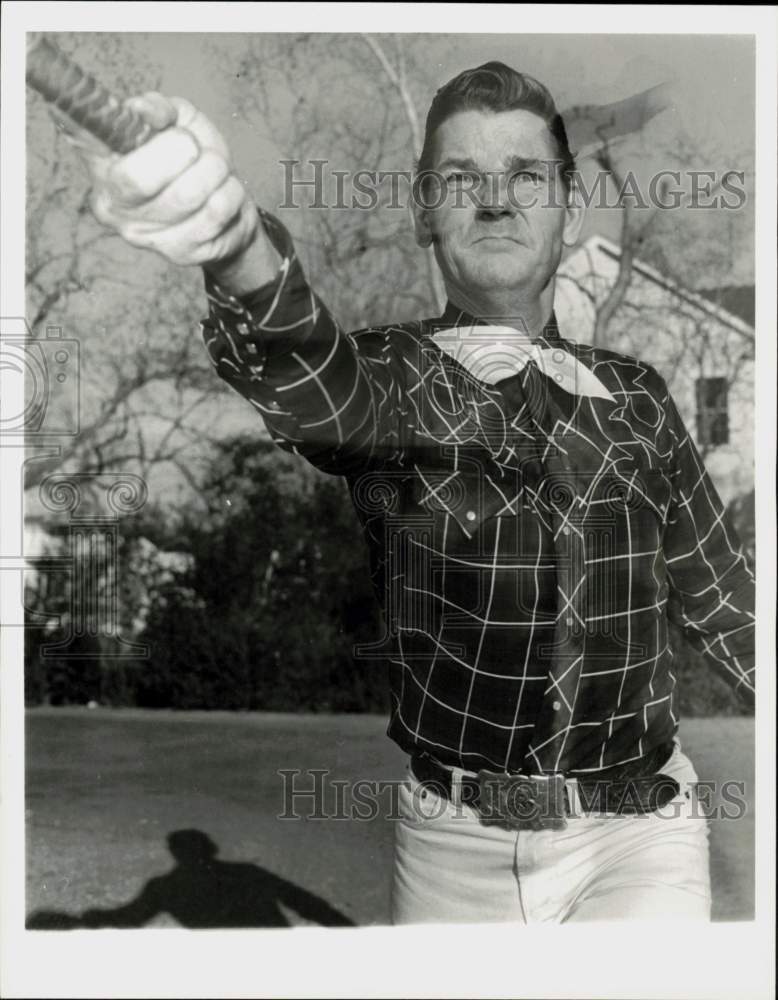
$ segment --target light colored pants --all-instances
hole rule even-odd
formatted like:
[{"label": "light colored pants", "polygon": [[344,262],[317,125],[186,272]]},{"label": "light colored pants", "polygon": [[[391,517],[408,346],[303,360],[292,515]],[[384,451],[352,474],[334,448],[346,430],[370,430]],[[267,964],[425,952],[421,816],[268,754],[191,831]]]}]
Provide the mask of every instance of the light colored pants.
[{"label": "light colored pants", "polygon": [[564,830],[516,831],[482,823],[475,809],[443,800],[433,790],[423,789],[410,771],[399,792],[399,818],[395,830],[395,859],[391,914],[394,924],[433,922],[447,923],[514,922],[522,923],[632,919],[655,920],[677,919],[710,920],[708,825],[692,785],[698,780],[695,770],[677,740],[673,754],[661,770],[680,784],[680,794],[655,813],[637,816],[571,816]]}]

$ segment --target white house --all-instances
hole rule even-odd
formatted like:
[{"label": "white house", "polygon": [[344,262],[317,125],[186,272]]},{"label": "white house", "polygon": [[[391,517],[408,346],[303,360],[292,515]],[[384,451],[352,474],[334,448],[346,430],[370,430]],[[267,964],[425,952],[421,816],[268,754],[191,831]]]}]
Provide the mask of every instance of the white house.
[{"label": "white house", "polygon": [[[754,488],[754,327],[747,320],[722,307],[712,292],[710,297],[687,290],[648,265],[634,259],[628,288],[606,331],[605,341],[597,346],[635,356],[653,365],[664,377],[680,411],[705,460],[708,469],[725,503]],[[596,234],[570,254],[558,272],[555,308],[562,334],[572,340],[592,343],[597,315],[618,276],[621,252],[617,244]]]}]

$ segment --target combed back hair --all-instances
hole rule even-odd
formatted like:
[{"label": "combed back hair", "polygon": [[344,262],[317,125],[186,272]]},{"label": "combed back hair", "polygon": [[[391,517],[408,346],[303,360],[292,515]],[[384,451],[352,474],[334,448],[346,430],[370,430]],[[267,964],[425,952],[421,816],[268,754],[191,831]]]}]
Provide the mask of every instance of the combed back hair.
[{"label": "combed back hair", "polygon": [[551,94],[545,86],[530,75],[517,71],[498,61],[490,61],[476,68],[463,71],[438,90],[431,104],[426,121],[423,147],[417,166],[418,174],[432,170],[435,132],[444,121],[458,112],[469,110],[489,111],[495,113],[514,110],[527,110],[539,116],[545,123],[556,145],[556,154],[566,191],[571,191],[575,161],[574,155],[570,149],[564,123]]}]

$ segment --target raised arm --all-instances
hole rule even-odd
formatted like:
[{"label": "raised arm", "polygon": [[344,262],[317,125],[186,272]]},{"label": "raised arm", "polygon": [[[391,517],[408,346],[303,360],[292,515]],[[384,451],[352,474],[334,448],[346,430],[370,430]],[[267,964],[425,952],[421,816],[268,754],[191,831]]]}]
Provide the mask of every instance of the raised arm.
[{"label": "raised arm", "polygon": [[154,250],[175,264],[202,266],[211,310],[202,330],[216,372],[250,401],[263,418],[274,440],[283,447],[300,454],[325,471],[344,475],[390,459],[398,452],[401,364],[392,363],[392,347],[380,332],[366,331],[357,339],[344,333],[307,284],[287,231],[275,218],[257,209],[233,170],[227,146],[215,127],[188,102],[151,93],[128,103],[161,132],[124,157],[93,150],[86,138],[79,141],[94,178],[92,205],[97,219],[136,246]]},{"label": "raised arm", "polygon": [[262,417],[273,439],[284,449],[300,454],[324,471],[340,474],[363,470],[375,462],[389,461],[399,453],[402,367],[384,333],[365,331],[355,337],[344,332],[306,280],[287,229],[275,218],[260,210],[261,226],[282,261],[274,279],[248,295],[235,296],[206,273],[206,289],[210,303],[209,317],[203,324],[204,339],[216,372],[247,399]]}]

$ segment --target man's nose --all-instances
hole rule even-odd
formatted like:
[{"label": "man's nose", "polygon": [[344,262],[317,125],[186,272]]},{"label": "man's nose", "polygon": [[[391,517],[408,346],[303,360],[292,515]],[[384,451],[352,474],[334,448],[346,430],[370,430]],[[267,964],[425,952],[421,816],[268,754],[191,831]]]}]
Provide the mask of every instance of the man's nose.
[{"label": "man's nose", "polygon": [[502,218],[512,218],[515,214],[515,210],[508,204],[498,204],[489,205],[482,205],[478,208],[477,213],[478,218],[483,221],[490,221]]},{"label": "man's nose", "polygon": [[511,198],[507,178],[503,175],[492,174],[485,177],[483,182],[480,186],[477,213],[478,217],[484,221],[488,221],[506,217],[513,217],[516,213],[516,207]]}]

